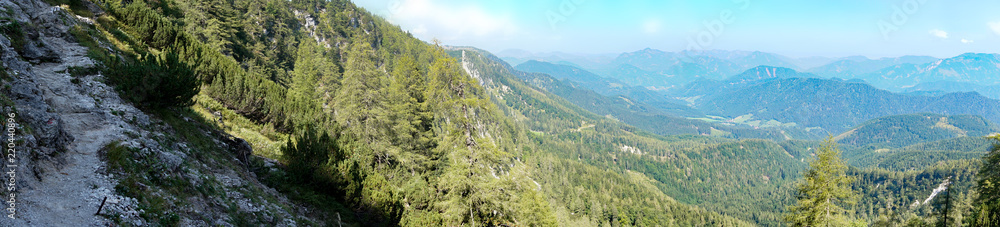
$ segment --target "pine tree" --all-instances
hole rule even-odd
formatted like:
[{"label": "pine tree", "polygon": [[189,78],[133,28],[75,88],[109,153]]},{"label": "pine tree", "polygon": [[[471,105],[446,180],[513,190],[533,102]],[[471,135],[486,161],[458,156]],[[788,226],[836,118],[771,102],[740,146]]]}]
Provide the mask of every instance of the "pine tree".
[{"label": "pine tree", "polygon": [[[991,151],[984,156],[979,170],[977,184],[976,188],[979,194],[974,203],[973,213],[971,222],[973,226],[1000,226],[1000,143],[995,143],[994,144]],[[989,138],[1000,142],[1000,135],[994,135]]]},{"label": "pine tree", "polygon": [[416,110],[418,103],[416,97],[410,94],[409,85],[412,81],[417,80],[421,77],[416,66],[411,57],[405,56],[398,63],[392,73],[393,80],[389,87],[389,101],[393,102],[390,107],[392,116],[393,124],[394,139],[393,144],[405,150],[416,150],[415,139],[418,135],[416,126],[417,122]]},{"label": "pine tree", "polygon": [[324,169],[325,164],[338,162],[343,159],[343,155],[335,141],[327,132],[323,131],[322,134],[318,134],[317,129],[310,124],[308,124],[302,127],[302,133],[297,135],[294,144],[290,137],[282,151],[282,157],[286,163],[293,179],[297,182],[319,186],[325,186],[324,183],[330,183],[333,179],[319,179],[316,172]]},{"label": "pine tree", "polygon": [[305,47],[298,50],[298,58],[295,64],[295,68],[292,74],[292,82],[286,95],[285,102],[287,109],[294,113],[287,116],[284,125],[295,128],[296,126],[291,123],[292,118],[301,123],[313,122],[318,117],[319,111],[317,103],[314,101],[318,99],[316,92],[316,87],[317,81],[320,76],[318,69],[322,64],[315,49],[318,48],[313,42],[305,42],[301,45]]},{"label": "pine tree", "polygon": [[386,105],[386,76],[383,71],[377,69],[375,60],[376,58],[373,50],[368,42],[359,40],[354,43],[348,53],[348,58],[342,82],[342,87],[338,90],[338,94],[334,101],[334,113],[336,121],[345,127],[345,132],[354,134],[359,141],[371,144],[373,150],[383,149],[385,144],[377,143],[388,137],[385,134],[391,126],[388,116],[389,109]]},{"label": "pine tree", "polygon": [[841,206],[854,203],[855,194],[849,186],[853,179],[846,175],[847,165],[840,158],[840,151],[837,147],[832,137],[828,137],[824,142],[816,154],[817,158],[809,163],[810,167],[804,175],[804,179],[798,184],[798,203],[788,208],[790,213],[786,216],[786,221],[795,226],[845,226],[849,224],[846,209]]}]

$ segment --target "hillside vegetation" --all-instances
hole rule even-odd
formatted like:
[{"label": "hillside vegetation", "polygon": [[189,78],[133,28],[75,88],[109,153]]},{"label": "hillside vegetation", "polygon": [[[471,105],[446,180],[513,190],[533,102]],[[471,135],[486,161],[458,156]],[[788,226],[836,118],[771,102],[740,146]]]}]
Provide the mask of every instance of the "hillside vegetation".
[{"label": "hillside vegetation", "polygon": [[996,125],[979,116],[965,115],[947,115],[925,113],[917,114],[897,115],[873,119],[839,135],[835,138],[839,143],[857,146],[888,147],[901,147],[924,142],[928,142],[961,137],[982,137],[1000,131]]},{"label": "hillside vegetation", "polygon": [[[123,1],[107,0],[95,6],[104,12],[91,11],[94,24],[79,24],[74,33],[98,64],[93,69],[123,97],[146,112],[157,113],[179,131],[176,139],[197,142],[199,151],[222,147],[194,132],[204,130],[244,139],[253,152],[233,159],[252,176],[314,212],[328,225],[401,226],[771,226],[786,224],[787,207],[802,199],[802,181],[818,173],[810,163],[834,162],[839,184],[845,188],[843,215],[872,223],[934,222],[941,205],[912,203],[920,198],[936,202],[932,190],[943,182],[953,182],[958,214],[972,214],[977,166],[992,167],[976,159],[991,142],[981,137],[997,130],[989,121],[1000,115],[1000,102],[961,92],[936,97],[896,95],[861,83],[811,78],[812,74],[794,72],[791,59],[760,52],[727,52],[667,53],[648,50],[622,55],[615,62],[662,74],[697,71],[697,75],[681,79],[695,82],[673,91],[707,113],[726,117],[703,116],[698,110],[663,97],[654,89],[628,87],[579,69],[528,61],[521,69],[547,72],[522,72],[488,52],[471,47],[454,47],[425,42],[346,0]],[[157,193],[214,195],[210,189],[170,188],[172,178],[159,179],[152,171],[140,171],[158,159],[145,158],[124,162],[135,151],[111,145],[113,169],[122,180],[116,192],[156,206],[144,217],[148,223],[178,224],[179,214],[189,216],[183,201],[162,199]],[[274,219],[232,211],[236,225],[278,225]],[[833,144],[807,140],[825,132],[838,132],[856,127],[837,138],[844,143],[843,156]],[[885,117],[854,127],[870,118],[916,112],[983,115],[987,118],[925,114]],[[215,158],[208,152],[193,157]]]},{"label": "hillside vegetation", "polygon": [[[202,85],[191,108],[197,112],[221,115],[218,125],[228,132],[247,137],[258,155],[279,159],[286,168],[276,171],[257,167],[258,175],[284,193],[328,212],[327,217],[338,217],[338,221],[371,225],[547,225],[575,223],[637,225],[748,225],[743,221],[678,202],[657,189],[646,177],[623,170],[604,169],[563,156],[568,144],[531,131],[538,127],[507,116],[510,107],[496,105],[493,90],[484,90],[486,78],[465,70],[459,56],[450,56],[439,46],[425,43],[346,1],[126,2],[110,1],[105,6],[108,14],[98,18],[98,24],[90,29],[107,39],[114,51],[93,51],[110,70],[121,64],[140,64],[151,55],[180,55],[178,64],[188,66]],[[601,118],[563,101],[556,107],[598,123]],[[573,200],[561,201],[571,188],[586,206],[568,206]],[[605,130],[579,122],[570,120],[577,131]],[[562,175],[539,174],[582,170],[584,174]],[[558,126],[562,119],[532,121]],[[518,92],[530,92],[536,88],[518,87]]]}]

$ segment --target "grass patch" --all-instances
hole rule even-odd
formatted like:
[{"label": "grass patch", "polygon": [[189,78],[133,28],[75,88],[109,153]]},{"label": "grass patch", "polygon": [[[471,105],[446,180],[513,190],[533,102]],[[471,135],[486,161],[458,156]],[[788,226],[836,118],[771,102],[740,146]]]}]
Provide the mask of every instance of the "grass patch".
[{"label": "grass patch", "polygon": [[131,171],[136,168],[136,164],[133,158],[133,153],[137,152],[134,148],[130,148],[120,145],[119,141],[115,141],[105,146],[105,155],[107,159],[108,168],[109,170],[126,171]]},{"label": "grass patch", "polygon": [[80,77],[89,75],[93,75],[97,74],[99,71],[98,67],[92,66],[85,67],[77,66],[72,66],[67,68],[67,71],[71,76],[76,77]]},{"label": "grass patch", "polygon": [[177,188],[191,185],[185,182],[179,185],[170,185],[159,173],[163,172],[162,168],[148,168],[154,163],[161,163],[155,158],[148,156],[138,155],[141,151],[135,148],[125,147],[117,141],[104,146],[103,152],[107,165],[108,171],[117,173],[123,177],[115,187],[115,191],[122,195],[137,199],[139,203],[138,208],[144,211],[139,215],[147,220],[168,225],[163,226],[174,226],[180,221],[179,216],[173,213],[173,204],[160,194],[158,188],[165,188],[171,191]]},{"label": "grass patch", "polygon": [[70,33],[74,36],[80,45],[85,47],[92,48],[99,48],[97,41],[92,37],[98,37],[99,33],[92,28],[86,28],[80,25],[77,25],[70,29]]},{"label": "grass patch", "polygon": [[4,17],[0,19],[1,22],[3,20],[8,21],[0,26],[0,30],[11,42],[11,47],[15,49],[15,52],[22,53],[26,44],[25,36],[22,27],[21,23],[11,18]]},{"label": "grass patch", "polygon": [[732,133],[730,132],[720,130],[716,129],[713,127],[714,128],[710,128],[710,134],[711,136],[720,137],[728,137],[732,136]]},{"label": "grass patch", "polygon": [[6,68],[0,68],[0,80],[5,81],[10,81],[14,78],[10,76]]},{"label": "grass patch", "polygon": [[161,119],[169,126],[174,129],[175,135],[167,139],[166,143],[175,143],[186,142],[196,152],[189,152],[193,157],[208,163],[207,160],[212,160],[229,168],[236,168],[228,159],[223,157],[217,152],[211,152],[224,150],[217,146],[212,138],[204,133],[210,128],[204,128],[212,125],[207,123],[199,116],[188,107],[183,108],[162,108],[153,110],[154,114]]},{"label": "grass patch", "polygon": [[[281,154],[280,150],[285,145],[288,135],[277,132],[272,125],[260,125],[224,107],[221,103],[203,94],[199,94],[194,97],[196,103],[190,108],[202,119],[210,119],[207,124],[214,125],[229,134],[243,139],[250,143],[253,150],[254,154],[271,159],[280,160]],[[216,116],[215,112],[219,112],[219,116]],[[218,120],[221,115],[221,122]]]}]

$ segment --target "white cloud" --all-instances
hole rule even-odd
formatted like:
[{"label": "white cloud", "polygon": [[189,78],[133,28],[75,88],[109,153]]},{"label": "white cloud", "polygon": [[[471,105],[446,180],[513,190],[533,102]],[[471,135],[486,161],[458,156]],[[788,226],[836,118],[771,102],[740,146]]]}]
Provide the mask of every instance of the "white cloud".
[{"label": "white cloud", "polygon": [[986,24],[991,28],[992,31],[998,35],[1000,35],[1000,21],[996,21],[998,22],[990,22]]},{"label": "white cloud", "polygon": [[933,29],[929,31],[929,33],[935,36],[943,39],[947,39],[948,37],[948,33],[942,30],[938,29]]},{"label": "white cloud", "polygon": [[645,33],[650,34],[654,34],[659,32],[661,28],[661,22],[658,20],[646,20],[642,25],[642,31]]},{"label": "white cloud", "polygon": [[967,44],[972,43],[975,41],[973,40],[961,39],[961,42]]},{"label": "white cloud", "polygon": [[390,22],[399,24],[403,27],[410,27],[413,34],[427,38],[438,38],[444,40],[450,40],[473,37],[510,37],[518,31],[517,27],[509,16],[501,15],[494,15],[477,6],[460,6],[452,4],[443,4],[426,0],[404,0],[391,8],[386,17]]}]

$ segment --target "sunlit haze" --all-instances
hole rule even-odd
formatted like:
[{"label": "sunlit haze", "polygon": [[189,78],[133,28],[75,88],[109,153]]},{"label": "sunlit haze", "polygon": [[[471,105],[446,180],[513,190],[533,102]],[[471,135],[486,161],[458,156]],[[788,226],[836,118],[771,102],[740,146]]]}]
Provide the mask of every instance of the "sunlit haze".
[{"label": "sunlit haze", "polygon": [[938,57],[949,57],[968,52],[994,52],[1000,48],[1000,13],[1000,1],[950,1],[928,0],[866,1],[858,0],[834,1],[768,1],[746,0],[708,1],[648,1],[532,0],[491,1],[477,0],[372,0],[355,2],[426,41],[437,38],[444,44],[474,46],[496,52],[509,49],[522,49],[537,52],[594,53],[617,53],[633,51],[649,47],[666,51],[709,49],[763,51],[798,57],[815,56],[838,57],[857,55],[880,57],[908,55],[926,55]]}]

